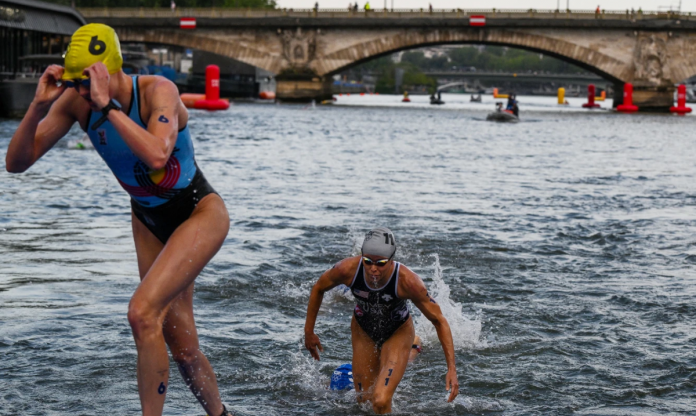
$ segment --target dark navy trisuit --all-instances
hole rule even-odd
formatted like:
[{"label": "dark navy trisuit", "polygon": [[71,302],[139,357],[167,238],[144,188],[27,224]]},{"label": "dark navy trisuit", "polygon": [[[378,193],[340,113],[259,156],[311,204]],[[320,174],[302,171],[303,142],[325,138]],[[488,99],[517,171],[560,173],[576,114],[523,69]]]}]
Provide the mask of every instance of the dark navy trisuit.
[{"label": "dark navy trisuit", "polygon": [[389,280],[382,288],[372,289],[366,284],[362,259],[352,282],[350,288],[357,302],[354,311],[354,317],[360,326],[379,347],[405,322],[409,319],[410,313],[406,301],[398,297],[397,292],[400,263],[395,262],[394,271]]}]

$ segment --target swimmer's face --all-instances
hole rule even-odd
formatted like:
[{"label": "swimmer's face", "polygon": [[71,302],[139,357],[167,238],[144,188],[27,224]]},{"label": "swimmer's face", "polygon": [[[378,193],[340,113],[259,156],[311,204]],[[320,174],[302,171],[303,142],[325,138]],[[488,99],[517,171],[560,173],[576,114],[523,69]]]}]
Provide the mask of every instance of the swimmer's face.
[{"label": "swimmer's face", "polygon": [[[384,266],[380,266],[376,263],[381,260],[386,260],[389,258],[380,256],[368,255],[363,255],[362,261],[364,266],[365,272],[367,277],[374,280],[380,280],[384,278],[388,277],[391,271],[391,267],[393,260],[389,260]],[[371,259],[371,264],[367,264],[370,263],[363,259]]]}]

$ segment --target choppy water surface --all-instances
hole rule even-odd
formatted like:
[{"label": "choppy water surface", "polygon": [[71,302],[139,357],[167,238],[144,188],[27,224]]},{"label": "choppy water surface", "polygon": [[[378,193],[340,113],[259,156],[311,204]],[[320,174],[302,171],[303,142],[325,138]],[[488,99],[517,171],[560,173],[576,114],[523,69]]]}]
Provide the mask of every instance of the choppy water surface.
[{"label": "choppy water surface", "polygon": [[[696,183],[694,117],[553,111],[553,99],[532,99],[520,125],[493,124],[484,121],[487,107],[389,108],[399,97],[352,97],[347,107],[235,105],[226,113],[192,112],[191,125],[199,165],[229,206],[232,225],[226,244],[196,282],[195,304],[202,346],[217,372],[223,399],[242,415],[361,415],[372,411],[354,404],[354,395],[325,390],[333,368],[351,359],[349,324],[353,301],[337,293],[326,296],[317,329],[326,349],[321,362],[312,362],[301,343],[308,292],[320,273],[342,258],[356,254],[364,230],[383,224],[396,231],[399,259],[420,274],[442,304],[454,330],[461,395],[453,405],[445,403],[445,360],[431,325],[418,315],[417,330],[425,339],[425,350],[406,375],[395,397],[394,413],[414,415],[527,414],[694,414],[696,410],[696,274]],[[135,374],[136,352],[126,317],[128,301],[138,282],[128,199],[95,151],[73,149],[70,142],[82,134],[76,129],[24,175],[0,174],[0,414],[92,415],[138,413],[139,405]],[[164,414],[200,416],[203,412],[174,370]],[[3,158],[17,121],[0,121],[0,154]]]}]

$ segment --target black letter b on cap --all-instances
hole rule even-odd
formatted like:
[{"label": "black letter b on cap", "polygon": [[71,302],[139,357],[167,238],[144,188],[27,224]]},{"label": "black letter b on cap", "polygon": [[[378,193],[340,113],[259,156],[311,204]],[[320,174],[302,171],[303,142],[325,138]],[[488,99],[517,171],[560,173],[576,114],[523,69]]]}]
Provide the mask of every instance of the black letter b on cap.
[{"label": "black letter b on cap", "polygon": [[98,36],[93,36],[91,39],[88,49],[91,54],[94,55],[100,55],[104,53],[106,48],[106,46],[105,42],[98,40]]}]

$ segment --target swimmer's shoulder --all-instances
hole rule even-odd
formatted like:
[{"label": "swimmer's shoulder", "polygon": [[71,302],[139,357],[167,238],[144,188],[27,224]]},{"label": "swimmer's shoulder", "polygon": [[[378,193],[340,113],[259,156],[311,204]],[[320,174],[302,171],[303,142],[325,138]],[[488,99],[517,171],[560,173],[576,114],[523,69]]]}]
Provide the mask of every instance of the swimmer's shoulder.
[{"label": "swimmer's shoulder", "polygon": [[326,272],[332,276],[332,280],[339,281],[347,285],[350,285],[361,260],[361,256],[357,256],[344,259],[335,264],[331,269]]},{"label": "swimmer's shoulder", "polygon": [[425,285],[421,278],[413,271],[403,264],[401,264],[399,270],[398,280],[397,295],[401,298],[409,299],[424,289]]},{"label": "swimmer's shoulder", "polygon": [[152,105],[155,97],[176,97],[175,101],[178,108],[180,121],[179,123],[180,127],[184,126],[188,119],[188,112],[181,102],[179,95],[178,89],[174,83],[166,78],[158,75],[140,75],[138,78],[139,97],[141,101],[141,113],[143,120],[147,120],[152,110]]}]

